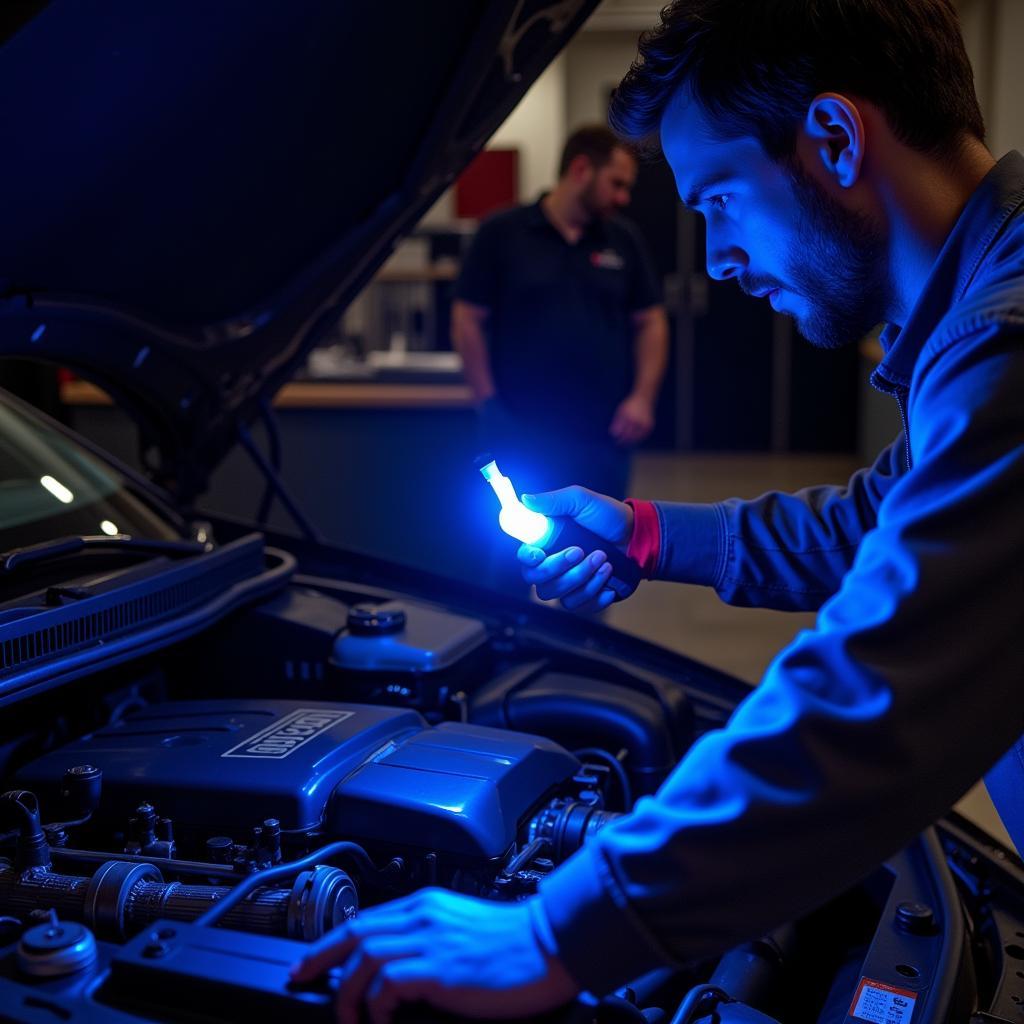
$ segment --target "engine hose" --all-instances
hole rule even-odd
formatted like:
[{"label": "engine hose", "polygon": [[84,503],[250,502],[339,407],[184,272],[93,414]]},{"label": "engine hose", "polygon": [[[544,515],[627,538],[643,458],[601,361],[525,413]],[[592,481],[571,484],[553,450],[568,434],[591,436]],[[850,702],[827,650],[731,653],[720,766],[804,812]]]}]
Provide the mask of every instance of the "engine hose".
[{"label": "engine hose", "polygon": [[129,863],[149,864],[167,873],[174,875],[195,875],[211,878],[222,878],[233,881],[243,877],[234,867],[230,865],[161,857],[148,857],[143,855],[100,852],[64,847],[50,847],[50,856],[56,860],[65,859],[87,864],[102,864],[112,860]]},{"label": "engine hose", "polygon": [[197,926],[211,926],[222,919],[228,912],[257,888],[295,875],[304,870],[334,857],[345,855],[353,859],[366,875],[379,876],[387,872],[391,865],[381,869],[377,869],[364,849],[356,843],[340,840],[329,844],[296,861],[281,864],[254,873],[243,880],[226,896],[195,920]]},{"label": "engine hose", "polygon": [[27,790],[11,790],[0,795],[0,815],[4,810],[12,812],[22,820],[18,829],[17,858],[19,867],[28,869],[49,867],[50,862],[48,841],[40,821],[39,804],[35,794]]},{"label": "engine hose", "polygon": [[724,954],[707,984],[699,985],[691,989],[673,1017],[671,1024],[687,1024],[708,1015],[717,1003],[737,1003],[765,1013],[778,990],[783,971],[796,946],[796,929],[788,923],[754,941],[742,944]]}]

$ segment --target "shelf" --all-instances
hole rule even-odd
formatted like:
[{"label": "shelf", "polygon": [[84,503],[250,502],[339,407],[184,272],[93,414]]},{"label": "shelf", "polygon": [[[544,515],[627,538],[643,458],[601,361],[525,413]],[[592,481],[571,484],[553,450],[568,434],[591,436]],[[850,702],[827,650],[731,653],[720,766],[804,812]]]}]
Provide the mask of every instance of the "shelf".
[{"label": "shelf", "polygon": [[[466,384],[387,384],[367,382],[352,383],[342,382],[311,382],[301,381],[287,384],[276,394],[273,405],[277,408],[411,409],[467,409],[473,406],[472,392]],[[89,382],[77,380],[64,383],[60,390],[61,401],[70,406],[108,406],[114,404],[109,396],[99,388]]]},{"label": "shelf", "polygon": [[442,266],[440,267],[429,267],[421,269],[383,269],[376,274],[371,283],[434,283],[454,281],[458,275],[458,268]]}]

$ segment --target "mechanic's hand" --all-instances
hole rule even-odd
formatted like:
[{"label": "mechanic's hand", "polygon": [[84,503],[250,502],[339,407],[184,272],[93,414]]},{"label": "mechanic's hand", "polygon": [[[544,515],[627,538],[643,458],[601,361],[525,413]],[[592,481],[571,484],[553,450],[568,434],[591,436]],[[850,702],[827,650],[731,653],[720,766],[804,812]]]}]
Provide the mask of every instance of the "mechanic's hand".
[{"label": "mechanic's hand", "polygon": [[[612,571],[605,550],[590,552],[574,547],[549,554],[539,548],[523,543],[517,554],[524,580],[536,586],[537,596],[544,600],[560,600],[564,608],[577,612],[592,613],[607,607],[616,599],[616,593],[605,585]],[[559,490],[535,495],[523,495],[522,500],[526,507],[550,516],[568,516],[625,553],[633,528],[633,509],[627,504],[578,486],[573,486]]]},{"label": "mechanic's hand", "polygon": [[438,1009],[467,1016],[496,1018],[533,1017],[570,1001],[580,990],[556,957],[546,954],[535,935],[528,904],[490,902],[438,889],[426,889],[407,897],[361,912],[359,916],[325,936],[292,971],[293,981],[310,981],[331,967],[344,966],[336,1007],[340,1024],[358,1024],[364,1003],[372,1024],[386,1024],[402,1002],[423,1001]]},{"label": "mechanic's hand", "polygon": [[655,421],[653,404],[645,397],[632,393],[620,403],[613,417],[609,430],[611,437],[621,445],[630,445],[635,444],[647,437],[653,429]]}]

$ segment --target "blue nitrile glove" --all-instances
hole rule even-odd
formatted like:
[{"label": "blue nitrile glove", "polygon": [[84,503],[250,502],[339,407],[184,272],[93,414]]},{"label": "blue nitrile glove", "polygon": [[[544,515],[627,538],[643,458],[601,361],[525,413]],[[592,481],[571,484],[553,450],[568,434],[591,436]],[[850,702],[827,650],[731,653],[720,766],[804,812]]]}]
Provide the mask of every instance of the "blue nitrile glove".
[{"label": "blue nitrile glove", "polygon": [[[535,586],[539,597],[544,600],[559,600],[566,609],[577,612],[592,613],[608,607],[616,598],[616,593],[605,585],[612,571],[605,550],[585,551],[578,547],[570,547],[548,555],[540,548],[524,544],[517,553],[524,579]],[[634,513],[628,504],[579,486],[572,486],[555,491],[521,497],[526,507],[550,516],[568,517],[605,540],[624,554],[632,534]]]}]

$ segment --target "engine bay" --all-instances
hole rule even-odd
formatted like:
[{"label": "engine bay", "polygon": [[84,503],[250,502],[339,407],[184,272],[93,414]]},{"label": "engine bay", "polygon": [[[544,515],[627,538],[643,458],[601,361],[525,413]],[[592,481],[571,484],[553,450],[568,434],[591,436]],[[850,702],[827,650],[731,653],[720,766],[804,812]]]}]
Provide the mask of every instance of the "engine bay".
[{"label": "engine bay", "polygon": [[[328,1020],[335,976],[296,990],[287,972],[304,947],[365,908],[434,885],[493,901],[520,900],[600,830],[656,789],[699,735],[723,724],[745,687],[705,667],[556,612],[431,601],[428,594],[345,580],[332,566],[307,558],[300,574],[289,556],[269,548],[264,557],[274,585],[247,586],[245,599],[234,606],[203,590],[192,606],[144,625],[159,642],[102,660],[141,627],[127,619],[107,637],[68,635],[67,650],[19,648],[17,670],[60,681],[8,702],[2,732],[3,795],[0,799],[0,1006],[3,1020],[228,1021],[269,1013],[287,1019]],[[597,1004],[568,1006],[557,1020],[696,1020],[712,1011],[722,1020],[842,1021],[864,965],[925,1007],[926,979],[947,972],[971,941],[955,924],[960,912],[939,839],[931,835],[834,903],[715,961],[666,969]],[[90,600],[126,602],[161,576],[134,568],[76,577]],[[33,629],[69,606],[41,595]],[[912,904],[931,908],[926,923],[900,907]],[[13,629],[23,628],[25,616],[8,614]],[[179,624],[190,616],[200,625],[184,633]],[[961,834],[954,841],[967,849],[977,838]],[[1007,970],[987,980],[997,991]]]}]

